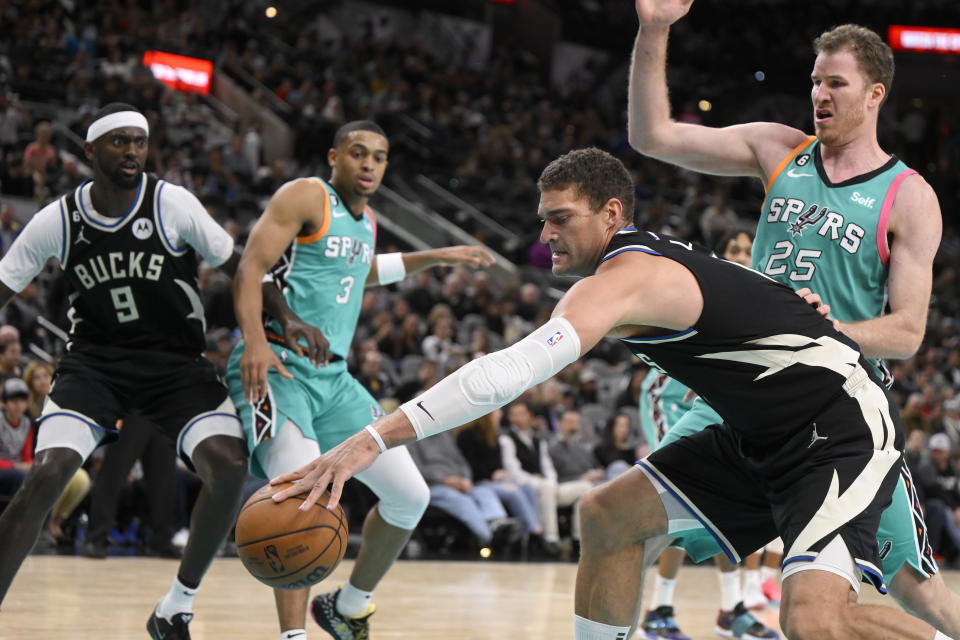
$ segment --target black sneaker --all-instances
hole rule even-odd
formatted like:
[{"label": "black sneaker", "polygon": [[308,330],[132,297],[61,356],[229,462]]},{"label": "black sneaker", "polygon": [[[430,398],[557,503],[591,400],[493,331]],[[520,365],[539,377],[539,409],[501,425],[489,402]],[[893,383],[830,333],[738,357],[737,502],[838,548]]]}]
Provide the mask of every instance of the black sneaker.
[{"label": "black sneaker", "polygon": [[312,600],[310,608],[311,614],[315,622],[336,640],[370,640],[369,619],[375,611],[375,605],[371,604],[363,615],[356,617],[349,617],[341,615],[336,609],[336,602],[341,591],[339,587],[335,591],[317,596]]},{"label": "black sneaker", "polygon": [[194,613],[179,613],[174,615],[171,621],[168,621],[164,618],[158,616],[155,609],[147,623],[147,630],[153,640],[191,640],[188,626],[194,616]]},{"label": "black sneaker", "polygon": [[90,540],[84,542],[80,553],[87,558],[100,559],[106,558],[108,554],[108,546],[106,542],[101,542]]}]

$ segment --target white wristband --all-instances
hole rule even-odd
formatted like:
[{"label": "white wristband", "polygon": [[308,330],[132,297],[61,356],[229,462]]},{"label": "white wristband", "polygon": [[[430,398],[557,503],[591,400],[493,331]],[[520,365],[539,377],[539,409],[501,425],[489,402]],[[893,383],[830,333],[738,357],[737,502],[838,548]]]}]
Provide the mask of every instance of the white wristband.
[{"label": "white wristband", "polygon": [[366,425],[365,430],[369,432],[377,444],[379,448],[381,453],[386,452],[387,448],[381,436],[372,425]]},{"label": "white wristband", "polygon": [[402,253],[396,252],[394,253],[380,254],[376,255],[378,280],[381,285],[387,285],[404,279],[406,275],[406,270],[403,260]]}]

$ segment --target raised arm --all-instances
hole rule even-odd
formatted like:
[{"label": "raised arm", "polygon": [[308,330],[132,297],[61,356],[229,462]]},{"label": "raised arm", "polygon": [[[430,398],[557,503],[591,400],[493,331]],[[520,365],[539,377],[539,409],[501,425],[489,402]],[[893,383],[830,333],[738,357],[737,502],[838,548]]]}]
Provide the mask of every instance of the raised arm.
[{"label": "raised arm", "polygon": [[889,271],[888,284],[890,313],[873,319],[850,323],[839,323],[839,328],[859,344],[864,355],[869,357],[908,358],[917,352],[924,334],[932,286],[932,265],[940,240],[942,228],[941,210],[934,190],[918,174],[905,179],[897,195],[890,214],[888,231],[894,236],[889,255]]},{"label": "raised arm", "polygon": [[628,133],[630,144],[640,153],[693,170],[718,175],[752,176],[765,180],[776,165],[788,152],[807,137],[798,130],[776,123],[752,123],[719,128],[677,122],[672,120],[666,78],[666,56],[669,26],[687,13],[693,0],[635,0],[640,25],[632,56],[628,94]]},{"label": "raised arm", "polygon": [[376,286],[397,281],[406,275],[435,266],[451,266],[464,265],[472,268],[489,267],[496,261],[493,256],[485,247],[478,245],[460,245],[429,250],[396,254],[379,254],[374,257],[369,274],[365,282],[365,286]]},{"label": "raised arm", "polygon": [[268,368],[273,367],[283,375],[290,377],[284,366],[268,346],[262,322],[263,305],[262,282],[265,274],[276,262],[305,225],[323,222],[313,218],[324,215],[311,205],[320,194],[321,188],[309,180],[294,180],[281,187],[271,199],[251,233],[240,260],[234,281],[234,302],[236,315],[245,343],[240,369],[244,393],[254,401],[261,399],[266,391]]}]

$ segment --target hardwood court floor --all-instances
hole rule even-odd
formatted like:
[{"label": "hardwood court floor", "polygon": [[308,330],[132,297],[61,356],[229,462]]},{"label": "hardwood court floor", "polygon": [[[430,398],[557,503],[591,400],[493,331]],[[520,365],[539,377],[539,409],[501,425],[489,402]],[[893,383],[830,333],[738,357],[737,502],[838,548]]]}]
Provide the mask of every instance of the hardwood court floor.
[{"label": "hardwood court floor", "polygon": [[[372,635],[376,640],[399,639],[505,639],[542,640],[572,637],[572,597],[576,568],[575,564],[402,561],[395,566],[376,593],[380,609],[372,619]],[[157,599],[166,592],[177,567],[176,561],[116,556],[101,561],[69,556],[30,556],[24,564],[0,611],[0,640],[146,639],[145,622]],[[193,639],[276,640],[279,636],[271,591],[249,576],[237,559],[218,559],[212,566],[196,600],[197,617],[191,625]],[[683,567],[677,589],[678,621],[686,633],[699,640],[715,638],[713,627],[717,606],[717,580],[712,567]],[[332,588],[346,580],[353,562],[345,561],[315,592]],[[862,601],[894,605],[891,598],[882,598],[864,584]],[[327,635],[308,619],[308,637],[314,640],[329,640]],[[960,572],[944,572],[949,586],[960,590]],[[776,625],[776,609],[757,614],[768,624]]]}]

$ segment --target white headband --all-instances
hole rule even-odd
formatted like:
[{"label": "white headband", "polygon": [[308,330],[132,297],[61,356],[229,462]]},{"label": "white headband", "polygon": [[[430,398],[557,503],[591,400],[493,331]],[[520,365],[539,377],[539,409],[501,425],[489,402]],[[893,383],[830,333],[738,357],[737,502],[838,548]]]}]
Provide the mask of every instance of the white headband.
[{"label": "white headband", "polygon": [[141,113],[134,111],[123,111],[110,114],[92,122],[88,129],[86,137],[86,142],[92,142],[112,130],[123,127],[137,127],[143,129],[149,136],[149,130],[147,120]]}]

